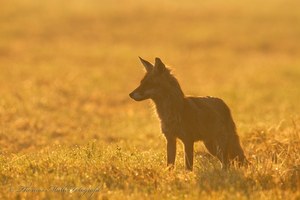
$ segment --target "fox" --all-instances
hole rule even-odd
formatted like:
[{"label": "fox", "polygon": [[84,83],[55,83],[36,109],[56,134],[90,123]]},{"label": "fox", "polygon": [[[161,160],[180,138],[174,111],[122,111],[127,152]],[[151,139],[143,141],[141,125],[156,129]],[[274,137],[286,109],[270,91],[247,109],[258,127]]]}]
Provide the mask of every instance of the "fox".
[{"label": "fox", "polygon": [[184,149],[185,169],[189,171],[193,170],[194,147],[194,143],[198,141],[202,141],[210,154],[214,156],[221,162],[222,168],[227,169],[235,162],[240,166],[248,163],[243,150],[241,146],[239,137],[236,130],[236,126],[231,114],[230,110],[226,103],[220,98],[208,96],[202,97],[192,96],[188,96],[184,94],[178,81],[172,73],[170,68],[163,63],[160,58],[156,57],[154,64],[139,57],[141,62],[144,67],[146,72],[138,87],[132,91],[129,95],[134,101],[141,101],[151,99],[154,103],[161,125],[161,130],[166,139],[167,153],[167,167],[174,168],[176,155],[176,143],[178,139],[183,143]]}]

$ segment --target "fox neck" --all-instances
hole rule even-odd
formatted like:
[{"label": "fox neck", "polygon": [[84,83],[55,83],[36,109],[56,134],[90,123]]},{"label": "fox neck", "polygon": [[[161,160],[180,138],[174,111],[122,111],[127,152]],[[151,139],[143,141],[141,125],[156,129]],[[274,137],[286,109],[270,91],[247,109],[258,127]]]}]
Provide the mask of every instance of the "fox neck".
[{"label": "fox neck", "polygon": [[182,91],[178,90],[179,91],[175,91],[172,93],[165,93],[161,96],[152,99],[154,102],[159,118],[160,118],[163,125],[178,123],[180,123],[181,118],[180,116],[182,112],[184,104],[184,95]]}]

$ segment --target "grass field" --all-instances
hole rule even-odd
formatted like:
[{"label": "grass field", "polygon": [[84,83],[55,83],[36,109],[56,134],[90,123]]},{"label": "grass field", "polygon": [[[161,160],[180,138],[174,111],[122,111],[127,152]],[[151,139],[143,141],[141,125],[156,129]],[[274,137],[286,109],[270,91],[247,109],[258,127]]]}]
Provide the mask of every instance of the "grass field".
[{"label": "grass field", "polygon": [[[1,2],[0,11],[0,199],[271,199],[300,199],[300,103],[300,1],[293,0],[241,1],[199,1],[145,0],[141,1],[51,0],[10,0]],[[190,173],[184,170],[183,151],[180,143],[175,170],[169,172],[166,168],[165,140],[160,130],[159,122],[149,102],[135,102],[127,96],[138,84],[144,73],[137,56],[153,61],[156,55],[172,67],[186,94],[219,96],[224,99],[231,108],[245,152],[252,164],[249,168],[233,168],[228,171],[223,171],[219,162],[209,155],[201,142],[197,143],[194,172]]]}]

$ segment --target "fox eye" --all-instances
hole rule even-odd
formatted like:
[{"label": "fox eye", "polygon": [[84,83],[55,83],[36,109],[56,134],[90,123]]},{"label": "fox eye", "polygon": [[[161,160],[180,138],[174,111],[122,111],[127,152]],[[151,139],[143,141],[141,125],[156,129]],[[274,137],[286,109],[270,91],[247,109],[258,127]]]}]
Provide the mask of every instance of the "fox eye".
[{"label": "fox eye", "polygon": [[140,83],[144,85],[151,85],[155,83],[153,80],[142,80]]},{"label": "fox eye", "polygon": [[156,85],[156,81],[152,80],[144,80],[146,81],[142,81],[141,84],[142,86],[143,84],[143,87],[147,88],[151,88],[156,87],[157,83]]}]

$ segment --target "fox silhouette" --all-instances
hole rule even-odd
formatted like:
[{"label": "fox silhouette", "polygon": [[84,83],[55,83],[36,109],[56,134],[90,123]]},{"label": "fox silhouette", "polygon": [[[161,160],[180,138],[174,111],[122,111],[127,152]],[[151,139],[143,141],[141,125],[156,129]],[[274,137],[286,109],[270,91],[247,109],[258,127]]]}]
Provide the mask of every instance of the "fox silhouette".
[{"label": "fox silhouette", "polygon": [[137,101],[142,101],[148,99],[152,99],[161,122],[161,128],[167,142],[167,166],[174,166],[176,154],[176,139],[181,140],[184,145],[185,159],[185,166],[187,170],[193,170],[193,165],[194,143],[198,141],[203,141],[207,149],[210,153],[221,161],[222,167],[227,168],[235,161],[242,165],[248,162],[244,154],[229,107],[220,98],[210,97],[200,97],[186,96],[183,92],[178,81],[171,72],[159,58],[155,58],[155,65],[141,58],[141,62],[146,69],[146,73],[139,85],[134,91],[129,94],[131,98]]}]

